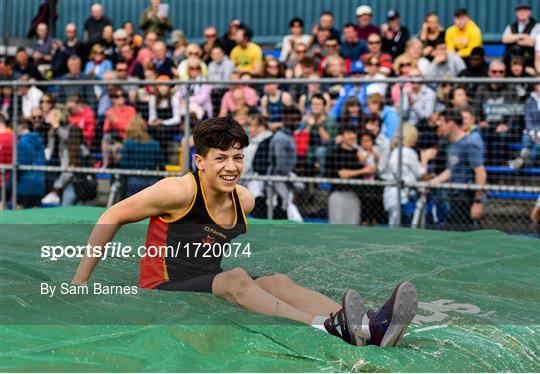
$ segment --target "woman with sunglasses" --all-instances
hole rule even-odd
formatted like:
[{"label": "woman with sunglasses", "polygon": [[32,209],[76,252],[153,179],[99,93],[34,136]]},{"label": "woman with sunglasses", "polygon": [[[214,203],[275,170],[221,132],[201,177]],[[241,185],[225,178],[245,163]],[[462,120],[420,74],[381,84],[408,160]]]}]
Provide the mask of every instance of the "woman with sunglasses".
[{"label": "woman with sunglasses", "polygon": [[104,134],[102,143],[103,167],[109,167],[117,163],[120,158],[121,143],[125,137],[127,128],[130,122],[137,114],[135,108],[126,104],[125,98],[126,94],[123,89],[116,87],[109,93],[109,97],[112,103],[112,107],[108,109],[105,115],[105,120],[103,130]]},{"label": "woman with sunglasses", "polygon": [[189,57],[186,61],[185,60],[188,74],[187,80],[195,82],[189,85],[189,92],[185,92],[188,86],[182,85],[179,89],[181,100],[181,107],[182,112],[185,112],[186,103],[185,102],[185,97],[189,95],[189,109],[190,113],[195,113],[200,120],[204,115],[208,118],[212,117],[213,109],[211,95],[212,86],[207,84],[203,83],[206,79],[203,73],[203,65],[205,66],[203,61],[196,57]]},{"label": "woman with sunglasses", "polygon": [[[103,47],[99,44],[95,44],[91,49],[90,56],[89,55],[90,60],[87,62],[84,70],[84,74],[88,76],[92,79],[102,80],[105,72],[113,70],[113,66],[111,61],[105,58],[105,51]],[[97,98],[101,97],[103,91],[103,87],[97,85],[93,87]]]},{"label": "woman with sunglasses", "polygon": [[[189,80],[188,61],[189,58],[195,58],[200,60],[203,54],[201,47],[198,44],[192,43],[187,46],[186,50],[186,54],[187,58],[185,59],[179,64],[177,69],[179,78],[185,80]],[[202,77],[207,77],[207,65],[201,59],[200,64]]]},{"label": "woman with sunglasses", "polygon": [[40,100],[40,103],[39,108],[41,109],[43,116],[46,121],[49,114],[55,107],[56,103],[52,94],[48,93],[44,93]]},{"label": "woman with sunglasses", "polygon": [[393,66],[395,75],[400,75],[399,69],[401,64],[405,61],[409,62],[411,67],[417,67],[420,71],[422,75],[426,75],[429,69],[430,61],[426,58],[422,56],[422,42],[414,37],[407,42],[405,52],[396,58]]},{"label": "woman with sunglasses", "polygon": [[[399,78],[405,78],[409,77],[409,71],[414,68],[413,63],[409,57],[405,54],[403,54],[398,57],[394,63],[394,71],[395,75]],[[400,104],[400,97],[401,89],[399,83],[393,83],[391,90],[391,96],[393,104],[395,108],[399,108]],[[403,85],[403,89],[409,88],[412,83],[408,82]]]}]

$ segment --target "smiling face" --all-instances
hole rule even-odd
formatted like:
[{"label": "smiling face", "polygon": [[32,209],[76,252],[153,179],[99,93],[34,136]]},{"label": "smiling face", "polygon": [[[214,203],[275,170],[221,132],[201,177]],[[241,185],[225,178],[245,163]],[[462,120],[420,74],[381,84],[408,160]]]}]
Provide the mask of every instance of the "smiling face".
[{"label": "smiling face", "polygon": [[203,171],[207,181],[214,190],[225,193],[229,193],[233,191],[242,173],[244,165],[244,155],[243,150],[238,143],[226,150],[222,150],[217,148],[210,148],[205,157],[198,154],[195,155],[195,161],[199,170]]}]

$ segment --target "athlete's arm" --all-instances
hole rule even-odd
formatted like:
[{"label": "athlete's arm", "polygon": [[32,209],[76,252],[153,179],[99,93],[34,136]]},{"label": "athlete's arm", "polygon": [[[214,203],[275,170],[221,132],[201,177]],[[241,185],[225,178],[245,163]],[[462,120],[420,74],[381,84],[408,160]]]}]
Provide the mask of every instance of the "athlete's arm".
[{"label": "athlete's arm", "polygon": [[[150,217],[180,214],[188,208],[193,198],[195,187],[192,176],[186,175],[178,178],[167,178],[160,181],[140,192],[114,205],[102,214],[89,237],[88,244],[91,248],[104,248],[107,243],[112,241],[117,231],[125,224],[136,222]],[[85,284],[89,279],[98,261],[101,256],[91,257],[86,253],[81,260],[71,283],[78,284]]]},{"label": "athlete's arm", "polygon": [[245,214],[249,214],[253,209],[255,204],[255,200],[251,192],[245,187],[241,185],[237,185],[237,192],[241,202]]}]

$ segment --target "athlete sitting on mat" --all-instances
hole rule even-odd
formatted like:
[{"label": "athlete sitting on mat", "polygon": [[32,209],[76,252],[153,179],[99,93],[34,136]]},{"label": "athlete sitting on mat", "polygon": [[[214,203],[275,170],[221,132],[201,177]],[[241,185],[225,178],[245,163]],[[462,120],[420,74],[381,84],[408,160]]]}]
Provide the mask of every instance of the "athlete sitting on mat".
[{"label": "athlete sitting on mat", "polygon": [[[167,245],[177,249],[178,243],[227,243],[247,230],[246,214],[254,207],[254,198],[246,188],[237,184],[243,169],[243,150],[248,144],[248,138],[243,128],[235,121],[228,118],[219,117],[201,122],[195,127],[193,138],[196,149],[195,162],[199,171],[179,177],[166,178],[109,208],[100,218],[90,236],[88,245],[103,247],[112,240],[122,225],[139,221],[150,217],[146,247]],[[313,326],[341,338],[350,344],[361,345],[397,346],[417,311],[416,289],[408,282],[400,283],[382,308],[364,313],[362,299],[356,291],[350,290],[344,293],[341,305],[321,294],[296,284],[286,275],[281,274],[252,278],[242,267],[224,271],[220,268],[222,257],[203,258],[200,250],[199,257],[179,251],[175,256],[151,257],[145,256],[140,263],[139,287],[159,290],[209,292],[254,312],[296,320]],[[86,284],[100,258],[86,255],[79,265],[72,282],[76,284]]]}]

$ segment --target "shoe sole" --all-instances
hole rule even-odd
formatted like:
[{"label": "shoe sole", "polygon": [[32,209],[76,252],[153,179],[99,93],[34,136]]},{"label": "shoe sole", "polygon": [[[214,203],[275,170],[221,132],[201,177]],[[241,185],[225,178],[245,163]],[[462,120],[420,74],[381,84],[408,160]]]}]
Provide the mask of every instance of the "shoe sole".
[{"label": "shoe sole", "polygon": [[364,314],[364,305],[362,297],[355,290],[350,290],[345,292],[342,298],[342,303],[345,319],[352,342],[355,346],[365,346],[367,340],[362,328],[362,321]]},{"label": "shoe sole", "polygon": [[410,282],[404,282],[399,285],[396,293],[391,322],[379,346],[384,347],[398,346],[400,343],[409,325],[415,316],[417,311],[418,303],[417,293],[415,288]]}]

